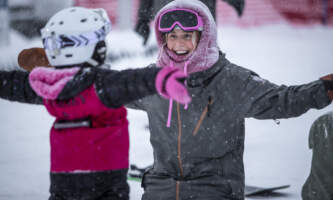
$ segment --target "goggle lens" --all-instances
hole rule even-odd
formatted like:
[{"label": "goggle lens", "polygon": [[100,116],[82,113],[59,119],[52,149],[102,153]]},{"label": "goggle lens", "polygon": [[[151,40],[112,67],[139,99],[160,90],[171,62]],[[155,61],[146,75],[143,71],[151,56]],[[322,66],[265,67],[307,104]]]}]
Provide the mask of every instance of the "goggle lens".
[{"label": "goggle lens", "polygon": [[196,15],[193,13],[187,11],[181,10],[176,10],[176,11],[165,13],[161,18],[160,28],[168,28],[172,27],[175,22],[180,22],[183,27],[194,27],[198,25],[198,21]]},{"label": "goggle lens", "polygon": [[185,31],[190,31],[199,30],[201,29],[203,25],[201,17],[195,12],[191,10],[185,9],[175,9],[173,10],[167,11],[162,14],[159,21],[159,31],[164,32],[170,32],[176,26],[174,25],[178,25]]}]

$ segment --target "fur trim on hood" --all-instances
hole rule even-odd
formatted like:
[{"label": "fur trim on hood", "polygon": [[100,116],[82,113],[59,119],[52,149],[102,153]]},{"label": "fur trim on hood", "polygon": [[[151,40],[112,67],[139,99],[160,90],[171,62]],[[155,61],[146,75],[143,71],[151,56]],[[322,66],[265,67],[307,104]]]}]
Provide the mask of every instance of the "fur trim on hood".
[{"label": "fur trim on hood", "polygon": [[[157,66],[161,67],[170,66],[174,66],[184,70],[185,63],[187,62],[187,71],[190,73],[206,70],[212,66],[216,63],[219,57],[219,49],[217,45],[217,31],[216,24],[213,17],[208,8],[205,4],[198,0],[176,0],[171,2],[162,8],[157,14],[155,18],[154,24],[156,35],[157,42],[160,50],[157,62]],[[183,56],[179,56],[174,53],[167,48],[165,41],[163,37],[163,33],[158,31],[158,20],[162,12],[169,9],[174,9],[177,8],[185,8],[193,10],[197,12],[203,19],[204,29],[201,33],[201,37],[199,43],[197,47],[191,54]]]},{"label": "fur trim on hood", "polygon": [[43,67],[38,67],[33,69],[31,73],[29,75],[29,81],[32,88],[37,94],[45,99],[55,100],[68,82],[73,79],[73,78],[80,68],[79,67],[60,69],[49,68]]}]

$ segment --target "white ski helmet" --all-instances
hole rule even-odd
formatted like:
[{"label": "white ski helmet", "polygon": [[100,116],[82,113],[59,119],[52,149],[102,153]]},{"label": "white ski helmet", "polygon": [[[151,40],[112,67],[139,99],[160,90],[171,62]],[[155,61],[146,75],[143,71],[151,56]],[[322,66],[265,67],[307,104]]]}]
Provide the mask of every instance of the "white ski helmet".
[{"label": "white ski helmet", "polygon": [[[43,44],[49,61],[52,66],[65,66],[85,63],[86,62],[94,66],[100,64],[93,57],[96,45],[101,41],[104,41],[106,36],[111,31],[111,23],[104,9],[100,8],[96,9],[91,9],[80,7],[70,7],[60,11],[50,18],[45,27],[41,29],[41,35],[43,40]],[[98,50],[106,52],[106,46]]]}]

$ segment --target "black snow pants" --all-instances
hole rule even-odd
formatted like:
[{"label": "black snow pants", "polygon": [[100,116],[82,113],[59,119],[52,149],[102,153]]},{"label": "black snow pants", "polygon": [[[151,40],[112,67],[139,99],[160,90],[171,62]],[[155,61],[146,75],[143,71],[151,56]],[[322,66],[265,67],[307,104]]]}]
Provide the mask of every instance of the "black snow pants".
[{"label": "black snow pants", "polygon": [[129,200],[129,187],[127,181],[127,175],[128,169],[122,169],[124,170],[98,172],[80,173],[50,173],[50,180],[51,184],[50,189],[50,195],[49,200]]}]

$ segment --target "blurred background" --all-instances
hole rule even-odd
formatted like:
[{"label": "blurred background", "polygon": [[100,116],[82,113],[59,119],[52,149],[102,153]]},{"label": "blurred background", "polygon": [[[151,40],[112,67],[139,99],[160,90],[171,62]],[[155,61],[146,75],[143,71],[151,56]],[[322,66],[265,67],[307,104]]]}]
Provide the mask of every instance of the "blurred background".
[{"label": "blurred background", "polygon": [[[58,11],[66,7],[73,6],[81,6],[91,8],[97,8],[101,7],[106,10],[113,24],[113,30],[133,30],[138,21],[138,10],[140,6],[140,0],[59,0],[55,1],[47,0],[0,0],[0,48],[8,46],[13,47],[4,55],[0,55],[0,64],[6,65],[6,68],[14,68],[17,64],[15,59],[11,59],[11,57],[16,57],[19,52],[22,48],[20,44],[27,39],[34,45],[41,46],[38,42],[32,43],[33,39],[39,38],[39,31],[46,23],[49,18]],[[234,0],[216,0],[216,19],[218,27],[236,27],[244,29],[249,29],[258,27],[269,26],[280,24],[287,24],[294,27],[314,27],[318,26],[329,27],[333,27],[333,0],[246,0],[242,15],[238,16],[234,8],[227,3]],[[120,52],[110,52],[109,57],[111,62],[116,60],[120,57],[127,56],[132,53],[127,50]],[[145,53],[157,52],[156,46],[147,45],[145,49]],[[19,37],[10,38],[11,34],[19,34]]]},{"label": "blurred background", "polygon": [[[58,11],[66,7],[73,6],[81,6],[91,8],[97,8],[102,7],[107,11],[115,29],[128,29],[134,26],[136,22],[140,0],[59,0],[55,1],[47,0],[0,0],[0,17],[1,21],[0,34],[0,39],[1,43],[8,43],[9,28],[15,30],[29,38],[38,36],[40,28],[43,27],[49,18]],[[333,0],[250,0],[246,1],[244,11],[242,17],[238,17],[233,8],[223,1],[217,0],[216,11],[217,25],[222,26],[229,25],[247,28],[282,23],[287,23],[296,26],[311,26],[319,24],[325,26],[333,26]]]},{"label": "blurred background", "polygon": [[[243,13],[240,17],[230,3],[234,0],[216,0],[216,19],[218,27],[218,44],[231,62],[255,71],[262,77],[277,84],[294,85],[306,83],[333,72],[332,62],[333,42],[333,0],[245,0]],[[68,6],[80,6],[92,8],[104,8],[108,13],[114,28],[108,36],[108,61],[114,69],[121,69],[143,67],[156,61],[158,49],[152,30],[147,43],[143,46],[143,38],[134,31],[137,23],[140,0],[0,0],[0,70],[18,69],[17,56],[22,49],[42,46],[39,31],[53,14]],[[48,198],[49,176],[49,130],[53,121],[43,107],[0,100],[0,200],[44,200]],[[301,117],[281,121],[279,125],[272,120],[262,120],[246,119],[246,134],[244,159],[247,184],[261,186],[292,185],[282,194],[274,197],[274,200],[291,200],[300,199],[301,188],[309,174],[312,153],[308,146],[308,135],[312,122],[321,115],[333,109],[332,105],[319,111],[311,110]],[[149,142],[148,120],[144,112],[129,110],[130,132],[131,145],[130,150],[130,162],[142,167],[152,164],[152,149]],[[141,200],[142,190],[139,183],[130,182],[132,200]]]},{"label": "blurred background", "polygon": [[[33,37],[39,35],[39,30],[47,21],[52,15],[63,8],[71,6],[80,6],[92,8],[97,8],[101,7],[106,9],[115,28],[125,29],[132,27],[135,23],[140,0],[59,0],[55,1],[45,0],[0,0],[1,12],[1,20],[2,24],[1,31],[5,33],[5,28],[11,28],[18,31],[28,37]],[[217,12],[217,21],[218,25],[232,25],[244,27],[249,27],[280,23],[286,22],[295,25],[299,25],[310,26],[316,24],[320,24],[329,26],[333,25],[333,0],[249,0],[245,2],[245,9],[242,17],[238,18],[236,13],[226,2],[218,0],[216,8]],[[8,23],[8,27],[4,25]]]}]

